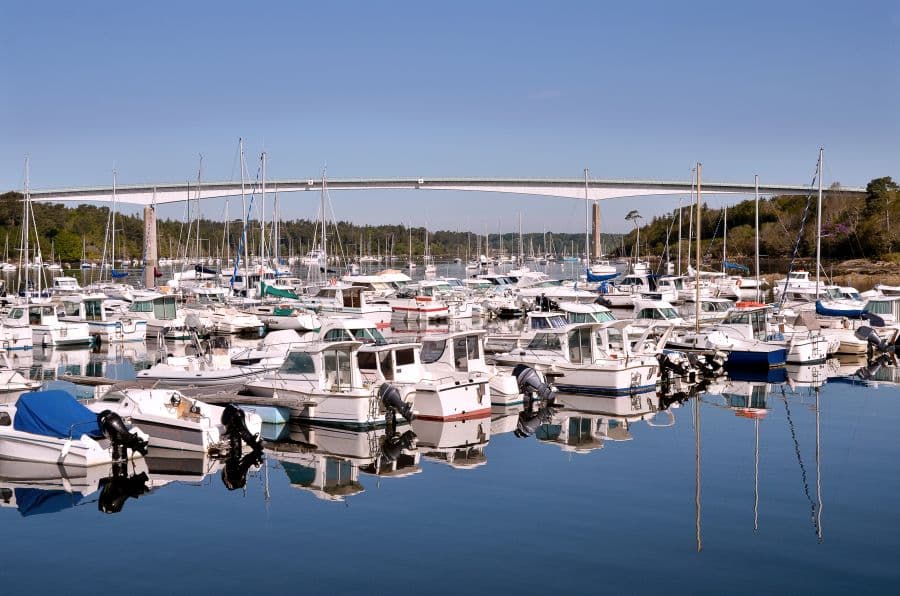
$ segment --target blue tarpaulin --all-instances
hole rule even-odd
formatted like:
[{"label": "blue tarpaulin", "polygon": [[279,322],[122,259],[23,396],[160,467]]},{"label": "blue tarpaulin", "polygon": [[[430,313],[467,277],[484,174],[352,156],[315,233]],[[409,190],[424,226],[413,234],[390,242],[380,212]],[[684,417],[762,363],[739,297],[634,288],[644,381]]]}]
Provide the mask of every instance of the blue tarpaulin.
[{"label": "blue tarpaulin", "polygon": [[723,261],[724,268],[737,270],[749,274],[750,271],[749,268],[743,265],[726,261]]},{"label": "blue tarpaulin", "polygon": [[22,516],[28,516],[58,512],[76,506],[83,498],[83,494],[76,492],[67,492],[63,490],[46,490],[34,488],[15,488],[16,507]]},{"label": "blue tarpaulin", "polygon": [[618,272],[610,274],[596,274],[592,273],[590,269],[585,269],[586,278],[587,282],[599,282],[609,280],[615,278],[620,274]]},{"label": "blue tarpaulin", "polygon": [[113,270],[111,274],[113,278],[123,278],[128,276],[128,273],[126,272],[121,271]]},{"label": "blue tarpaulin", "polygon": [[44,391],[26,393],[20,396],[16,404],[16,413],[14,421],[14,428],[20,431],[60,438],[77,438],[84,434],[100,439],[103,435],[98,422],[96,414],[77,401],[71,394],[61,390]]}]

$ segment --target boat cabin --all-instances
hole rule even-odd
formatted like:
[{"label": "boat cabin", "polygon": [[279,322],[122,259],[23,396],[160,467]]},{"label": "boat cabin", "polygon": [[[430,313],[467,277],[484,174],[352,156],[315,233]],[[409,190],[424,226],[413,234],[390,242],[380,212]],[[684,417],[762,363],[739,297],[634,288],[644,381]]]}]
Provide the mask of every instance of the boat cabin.
[{"label": "boat cabin", "polygon": [[75,277],[60,276],[53,278],[53,284],[51,288],[52,293],[57,295],[66,294],[70,294],[80,292],[82,289]]},{"label": "boat cabin", "polygon": [[298,378],[308,381],[316,387],[329,391],[338,392],[363,388],[363,383],[357,360],[357,355],[361,342],[317,342],[295,346],[291,349],[277,373],[279,377]]},{"label": "boat cabin", "polygon": [[423,338],[420,359],[423,365],[441,365],[451,371],[462,372],[486,371],[483,342],[486,331],[482,330],[470,330],[445,334],[427,335]]},{"label": "boat cabin", "polygon": [[108,320],[109,312],[104,308],[106,296],[102,294],[93,294],[91,295],[76,295],[63,297],[60,301],[64,317],[69,320],[92,322],[103,322]]},{"label": "boat cabin", "polygon": [[373,344],[361,346],[357,356],[359,368],[363,377],[367,382],[375,384],[383,382],[416,383],[424,377],[424,371],[420,358],[421,343],[398,343],[396,344]]},{"label": "boat cabin", "polygon": [[639,300],[635,302],[634,313],[635,322],[669,322],[673,324],[679,324],[683,323],[683,319],[669,302],[661,300]]},{"label": "boat cabin", "polygon": [[749,308],[739,308],[732,311],[725,317],[720,325],[734,330],[741,334],[745,339],[754,339],[765,341],[769,338],[767,317],[769,309],[766,307],[751,307]]},{"label": "boat cabin", "polygon": [[864,308],[864,312],[876,315],[888,324],[894,324],[900,322],[900,296],[878,296],[870,299]]},{"label": "boat cabin", "polygon": [[567,302],[563,302],[559,305],[561,310],[565,313],[567,323],[571,324],[578,323],[600,323],[608,321],[615,320],[615,317],[608,307],[595,303],[590,304]]},{"label": "boat cabin", "polygon": [[387,343],[386,339],[378,329],[375,323],[367,319],[347,316],[329,316],[323,323],[319,331],[319,337],[323,342],[356,341],[366,344],[373,344],[382,345]]},{"label": "boat cabin", "polygon": [[185,295],[186,302],[204,306],[225,306],[227,290],[222,287],[213,287],[195,286],[185,290]]},{"label": "boat cabin", "polygon": [[565,315],[557,312],[548,312],[532,311],[527,314],[527,330],[540,330],[547,329],[564,328],[568,323]]},{"label": "boat cabin", "polygon": [[129,312],[143,314],[158,320],[174,320],[178,318],[176,300],[174,296],[160,294],[158,295],[135,296],[133,302],[129,308]]}]

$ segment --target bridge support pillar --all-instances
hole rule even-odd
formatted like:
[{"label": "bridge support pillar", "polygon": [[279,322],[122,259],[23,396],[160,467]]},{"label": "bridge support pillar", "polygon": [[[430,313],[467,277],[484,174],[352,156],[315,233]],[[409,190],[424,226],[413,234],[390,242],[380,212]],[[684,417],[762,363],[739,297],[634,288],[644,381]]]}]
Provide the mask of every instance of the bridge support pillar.
[{"label": "bridge support pillar", "polygon": [[594,201],[592,205],[592,237],[593,241],[592,252],[594,259],[599,259],[602,257],[601,252],[600,223],[600,207],[598,201]]},{"label": "bridge support pillar", "polygon": [[144,207],[144,284],[146,288],[153,288],[156,284],[155,272],[157,269],[158,260],[157,247],[157,234],[156,215],[154,206],[150,205]]}]

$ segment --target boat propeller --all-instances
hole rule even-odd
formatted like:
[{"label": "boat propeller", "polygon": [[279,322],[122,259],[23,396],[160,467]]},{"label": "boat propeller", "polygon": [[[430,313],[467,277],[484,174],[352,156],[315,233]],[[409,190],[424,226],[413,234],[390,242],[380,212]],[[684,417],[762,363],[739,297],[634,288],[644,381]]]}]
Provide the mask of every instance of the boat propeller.
[{"label": "boat propeller", "polygon": [[221,422],[225,426],[230,442],[230,452],[241,453],[241,440],[255,451],[262,451],[263,447],[258,435],[252,434],[249,430],[246,423],[246,414],[242,409],[232,404],[225,405],[221,418]]},{"label": "boat propeller", "polygon": [[553,389],[549,384],[543,381],[534,369],[523,364],[518,364],[513,371],[513,376],[516,378],[519,391],[530,399],[538,398],[552,403],[554,398]]},{"label": "boat propeller", "polygon": [[382,383],[378,390],[378,397],[389,415],[395,415],[398,411],[408,422],[412,422],[414,415],[410,404],[403,401],[398,390],[392,385],[388,383]]},{"label": "boat propeller", "polygon": [[103,433],[112,443],[114,460],[127,459],[127,448],[144,455],[148,455],[148,441],[142,437],[136,432],[128,428],[120,415],[109,410],[104,410],[97,415],[98,423]]}]

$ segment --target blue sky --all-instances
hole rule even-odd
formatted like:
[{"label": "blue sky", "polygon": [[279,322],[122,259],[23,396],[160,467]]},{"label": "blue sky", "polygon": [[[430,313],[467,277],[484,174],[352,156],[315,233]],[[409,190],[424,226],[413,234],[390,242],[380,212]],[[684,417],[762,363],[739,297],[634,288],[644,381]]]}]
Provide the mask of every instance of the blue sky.
[{"label": "blue sky", "polygon": [[[195,179],[199,153],[203,154],[205,180],[237,178],[237,138],[244,137],[251,174],[256,172],[255,155],[267,150],[270,178],[317,177],[326,163],[330,177],[453,176],[578,177],[586,166],[598,178],[689,179],[692,164],[702,160],[707,180],[752,181],[754,172],[771,183],[806,183],[813,174],[818,146],[826,147],[826,181],[861,186],[873,177],[900,174],[900,6],[892,2],[466,2],[299,2],[5,3],[0,12],[4,51],[0,59],[0,189],[22,188],[24,155],[30,155],[33,187],[109,184],[115,166],[121,184]],[[582,230],[584,208],[577,201],[495,194],[388,192],[333,193],[335,214],[360,223],[409,222],[434,228],[511,229],[522,210],[526,229]],[[623,214],[635,205],[631,199],[603,203],[605,232],[626,229]],[[307,193],[284,197],[286,216],[315,216],[315,197]],[[675,207],[678,199],[648,199],[639,207],[646,216]],[[209,203],[208,216],[221,214],[222,204]]]}]

